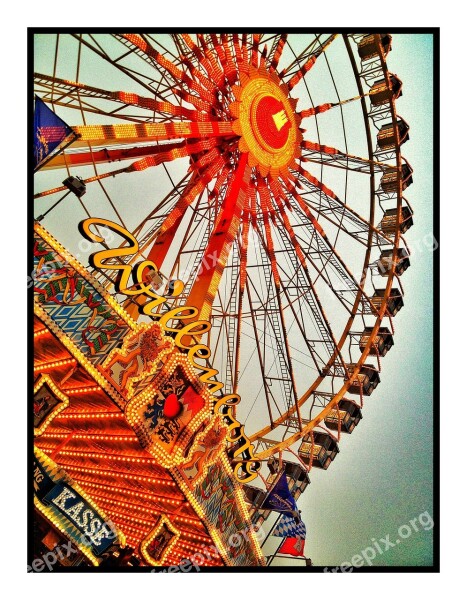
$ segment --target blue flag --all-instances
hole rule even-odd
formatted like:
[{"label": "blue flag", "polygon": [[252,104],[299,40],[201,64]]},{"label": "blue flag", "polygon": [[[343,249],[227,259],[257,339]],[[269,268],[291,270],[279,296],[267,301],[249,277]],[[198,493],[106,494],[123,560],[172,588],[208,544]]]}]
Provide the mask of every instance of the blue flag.
[{"label": "blue flag", "polygon": [[298,509],[295,501],[289,489],[285,472],[283,472],[281,476],[274,485],[266,497],[261,507],[263,509],[269,509],[281,512],[298,513]]},{"label": "blue flag", "polygon": [[36,95],[35,100],[34,125],[34,167],[36,168],[43,163],[48,156],[58,148],[63,146],[64,142],[67,145],[77,137],[71,128],[59,117]]},{"label": "blue flag", "polygon": [[286,514],[283,514],[280,519],[280,520],[272,533],[273,536],[282,537],[306,538],[306,528],[304,523],[300,520],[296,522],[295,518]]}]

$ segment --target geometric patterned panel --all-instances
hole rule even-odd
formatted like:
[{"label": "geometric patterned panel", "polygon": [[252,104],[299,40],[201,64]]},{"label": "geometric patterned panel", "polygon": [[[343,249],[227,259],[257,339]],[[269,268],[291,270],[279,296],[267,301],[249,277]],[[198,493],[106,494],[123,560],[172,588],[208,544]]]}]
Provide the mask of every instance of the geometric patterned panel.
[{"label": "geometric patterned panel", "polygon": [[242,513],[240,506],[244,503],[240,487],[236,482],[223,452],[218,460],[209,468],[204,478],[197,483],[192,491],[194,496],[206,515],[206,521],[214,527],[228,552],[228,560],[232,566],[241,566],[261,564],[261,558],[254,552],[251,535],[251,524],[247,515]]},{"label": "geometric patterned panel", "polygon": [[103,362],[110,351],[121,343],[122,339],[129,330],[128,326],[91,283],[35,231],[34,258],[35,270],[34,287],[35,299],[60,330],[68,336],[85,356],[95,365]]}]

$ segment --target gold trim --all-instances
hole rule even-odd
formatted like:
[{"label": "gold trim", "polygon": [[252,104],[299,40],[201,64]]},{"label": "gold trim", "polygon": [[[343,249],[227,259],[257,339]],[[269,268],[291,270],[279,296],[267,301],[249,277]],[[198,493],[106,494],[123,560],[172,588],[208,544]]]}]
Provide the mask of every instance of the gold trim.
[{"label": "gold trim", "polygon": [[[108,372],[114,357],[121,357],[114,362],[124,362],[128,355],[130,345],[138,341],[138,337],[153,328],[159,326],[161,333],[160,339],[162,343],[167,343],[168,347],[161,349],[160,353],[155,360],[150,363],[150,367],[129,378],[127,383],[123,388],[120,388],[120,393],[126,392],[127,399],[130,400],[134,395],[134,385],[141,380],[157,373],[160,368],[158,370],[158,364],[175,350],[174,340],[164,333],[162,326],[157,321],[152,323],[143,323],[137,324],[133,332],[129,332],[124,336],[122,346],[112,349],[104,361],[100,366],[100,370],[112,385],[113,379]],[[114,386],[118,386],[117,381]],[[107,374],[102,372],[107,371]]]},{"label": "gold trim", "polygon": [[[140,393],[129,400],[125,408],[125,416],[128,422],[139,437],[144,434],[148,439],[148,443],[143,447],[156,458],[163,467],[169,469],[190,460],[198,441],[212,425],[207,428],[200,431],[203,422],[210,422],[215,399],[200,382],[186,355],[176,351],[169,358],[158,373],[153,381]],[[184,428],[170,453],[166,452],[163,448],[158,445],[156,440],[145,432],[146,427],[141,421],[139,413],[142,408],[159,390],[160,382],[168,377],[175,371],[177,367],[181,368],[190,384],[205,402],[204,406],[191,420]],[[184,454],[191,443],[188,455]],[[212,420],[212,424],[216,421]]]},{"label": "gold trim", "polygon": [[52,420],[60,413],[68,407],[69,403],[69,396],[63,393],[48,374],[41,374],[40,376],[34,385],[33,392],[34,397],[38,391],[46,384],[50,387],[52,391],[60,400],[58,404],[46,418],[43,424],[39,428],[34,427],[34,437],[42,435]]},{"label": "gold trim", "polygon": [[[150,566],[165,566],[164,562],[167,555],[173,548],[180,537],[181,533],[171,522],[166,514],[161,514],[161,517],[156,527],[141,541],[140,550],[143,557]],[[169,542],[166,548],[161,555],[160,561],[156,561],[151,557],[147,551],[147,548],[152,541],[159,533],[164,525],[175,535]]]}]

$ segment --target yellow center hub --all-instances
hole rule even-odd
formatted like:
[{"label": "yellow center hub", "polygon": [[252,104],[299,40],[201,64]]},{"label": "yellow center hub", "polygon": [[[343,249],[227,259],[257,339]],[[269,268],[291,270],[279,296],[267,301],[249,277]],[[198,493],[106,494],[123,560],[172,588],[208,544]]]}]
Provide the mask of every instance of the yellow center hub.
[{"label": "yellow center hub", "polygon": [[240,152],[248,152],[248,163],[253,167],[257,167],[264,178],[268,174],[273,177],[288,176],[289,168],[300,154],[300,143],[303,138],[298,126],[301,120],[295,111],[296,100],[289,98],[287,85],[280,83],[278,76],[263,69],[258,70],[251,68],[248,75],[241,74],[241,85],[232,88],[236,99],[229,107],[232,115],[237,118],[232,125],[234,130],[240,137],[239,146]]}]

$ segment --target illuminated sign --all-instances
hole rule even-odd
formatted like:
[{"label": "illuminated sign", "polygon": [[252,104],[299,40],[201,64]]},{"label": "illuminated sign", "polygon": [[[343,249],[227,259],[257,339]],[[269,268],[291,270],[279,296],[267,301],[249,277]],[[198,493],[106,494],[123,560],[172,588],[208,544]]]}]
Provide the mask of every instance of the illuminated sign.
[{"label": "illuminated sign", "polygon": [[[122,257],[130,258],[139,251],[139,244],[135,237],[121,226],[106,219],[92,217],[82,221],[79,225],[80,233],[91,242],[104,243],[104,237],[91,231],[91,226],[101,226],[118,234],[127,242],[127,246],[102,250],[94,253],[89,257],[89,263],[93,269],[118,271],[114,283],[116,292],[129,296],[145,296],[149,300],[139,308],[140,313],[150,316],[156,320],[166,334],[169,334],[178,348],[187,354],[188,359],[193,368],[200,372],[199,379],[206,384],[209,392],[214,393],[223,388],[224,384],[214,379],[218,374],[217,370],[199,363],[199,359],[206,361],[211,357],[211,350],[204,344],[198,343],[196,339],[211,330],[211,322],[204,320],[196,320],[199,314],[199,309],[192,306],[180,306],[162,313],[152,311],[167,302],[167,298],[155,292],[146,275],[147,271],[157,273],[158,269],[154,261],[144,260],[134,265],[122,263]],[[255,456],[253,447],[240,424],[233,415],[231,407],[239,402],[239,396],[231,394],[217,400],[215,412],[222,415],[228,426],[227,440],[235,444],[234,457],[235,461],[234,472],[237,479],[244,483],[251,481],[257,477],[260,463]],[[168,323],[172,320],[179,320],[181,327],[171,327]],[[136,284],[130,286],[130,278]]]},{"label": "illuminated sign", "polygon": [[43,499],[44,504],[52,504],[72,522],[83,534],[89,541],[95,554],[99,555],[112,545],[117,536],[108,523],[104,522],[94,510],[90,506],[84,498],[71,488],[61,482],[53,488]]}]

